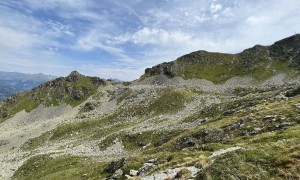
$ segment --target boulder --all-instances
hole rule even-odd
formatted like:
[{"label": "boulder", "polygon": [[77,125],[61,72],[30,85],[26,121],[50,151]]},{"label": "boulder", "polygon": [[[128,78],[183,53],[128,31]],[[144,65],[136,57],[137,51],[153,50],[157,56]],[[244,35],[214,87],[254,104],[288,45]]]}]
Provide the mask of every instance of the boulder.
[{"label": "boulder", "polygon": [[139,169],[139,173],[138,174],[142,176],[146,175],[147,174],[151,171],[155,170],[159,167],[158,166],[152,163],[146,163],[143,165],[144,166]]},{"label": "boulder", "polygon": [[93,103],[89,102],[88,102],[84,105],[83,110],[83,111],[87,112],[91,111],[95,109],[95,105]]},{"label": "boulder", "polygon": [[114,173],[110,179],[115,180],[121,179],[121,178],[123,174],[124,173],[122,169],[117,169]]},{"label": "boulder", "polygon": [[116,161],[112,161],[104,170],[105,172],[110,173],[114,173],[119,169],[121,169],[124,165],[125,159],[123,158],[120,160]]},{"label": "boulder", "polygon": [[138,175],[138,171],[136,170],[130,170],[129,175],[132,176],[137,176]]}]

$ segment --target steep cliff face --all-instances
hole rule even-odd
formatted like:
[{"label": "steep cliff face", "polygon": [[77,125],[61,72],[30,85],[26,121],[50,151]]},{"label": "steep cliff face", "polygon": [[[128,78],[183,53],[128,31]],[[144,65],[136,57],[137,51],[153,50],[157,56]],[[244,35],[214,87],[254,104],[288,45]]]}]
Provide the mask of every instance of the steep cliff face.
[{"label": "steep cliff face", "polygon": [[270,55],[272,58],[284,61],[289,61],[290,66],[299,67],[300,63],[300,34],[295,34],[297,35],[292,36],[276,42],[271,46],[269,47],[270,53]]}]

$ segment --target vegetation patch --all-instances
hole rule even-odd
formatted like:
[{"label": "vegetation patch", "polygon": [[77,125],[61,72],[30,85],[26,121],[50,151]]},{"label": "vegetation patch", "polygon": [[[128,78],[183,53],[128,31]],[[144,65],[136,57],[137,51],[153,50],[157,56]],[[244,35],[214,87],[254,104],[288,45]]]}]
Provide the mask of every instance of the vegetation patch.
[{"label": "vegetation patch", "polygon": [[53,158],[49,155],[39,155],[31,158],[24,163],[14,174],[13,179],[23,180],[40,179],[83,179],[105,179],[109,174],[105,173],[103,170],[107,164],[99,162],[99,160],[93,158],[87,157],[63,156]]},{"label": "vegetation patch", "polygon": [[49,140],[51,136],[50,132],[46,132],[41,135],[37,137],[33,138],[30,139],[23,144],[21,148],[22,150],[29,151],[36,149],[44,145]]},{"label": "vegetation patch", "polygon": [[136,117],[154,116],[162,114],[174,114],[181,110],[184,106],[185,103],[192,99],[193,95],[195,95],[192,91],[188,90],[184,90],[173,88],[166,88],[162,90],[161,91],[158,97],[155,98],[149,102],[143,103],[139,105],[125,108],[121,110],[117,113],[117,118],[124,118],[133,117],[138,116]]}]

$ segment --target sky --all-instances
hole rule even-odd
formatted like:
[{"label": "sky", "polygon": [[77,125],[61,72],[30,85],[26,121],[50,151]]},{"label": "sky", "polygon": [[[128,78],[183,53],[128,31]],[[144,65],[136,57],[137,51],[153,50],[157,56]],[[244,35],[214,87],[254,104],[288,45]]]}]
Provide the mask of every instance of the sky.
[{"label": "sky", "polygon": [[29,73],[41,73],[59,76],[67,76],[72,70],[76,70],[83,74],[105,78],[114,78],[127,81],[139,78],[144,72],[145,68],[164,62],[172,61],[185,54],[199,50],[205,50],[214,52],[237,53],[256,44],[270,45],[276,41],[300,32],[300,0],[183,0],[39,0],[0,0],[0,71],[5,71]]}]

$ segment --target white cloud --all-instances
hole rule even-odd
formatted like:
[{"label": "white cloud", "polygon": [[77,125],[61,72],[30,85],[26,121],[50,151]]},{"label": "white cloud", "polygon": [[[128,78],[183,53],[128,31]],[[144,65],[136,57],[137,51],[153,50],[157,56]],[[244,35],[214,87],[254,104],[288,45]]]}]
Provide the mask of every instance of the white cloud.
[{"label": "white cloud", "polygon": [[[118,67],[112,66],[100,67],[98,68],[86,66],[86,67],[78,69],[81,71],[79,72],[81,72],[88,75],[96,75],[102,78],[108,79],[111,78],[115,78],[121,80],[128,81],[136,79],[141,76],[144,72],[145,67],[134,68]],[[92,68],[92,72],[91,74],[91,70]]]},{"label": "white cloud", "polygon": [[34,45],[34,44],[38,41],[30,36],[30,35],[23,32],[20,32],[13,29],[4,27],[0,27],[0,40],[1,38],[0,47],[1,51],[0,53],[5,53],[10,52],[8,53],[17,52],[24,49],[28,49]]},{"label": "white cloud", "polygon": [[210,10],[212,14],[213,14],[220,11],[222,9],[222,5],[221,4],[213,3],[212,3],[210,7]]},{"label": "white cloud", "polygon": [[116,39],[123,43],[124,43],[128,41],[137,44],[142,44],[140,45],[147,44],[168,45],[175,43],[184,43],[191,40],[191,37],[179,31],[169,32],[163,29],[158,28],[154,28],[144,27],[143,28],[129,35],[129,34],[118,37]]},{"label": "white cloud", "polygon": [[64,9],[77,10],[81,10],[85,8],[91,7],[95,4],[91,2],[93,1],[87,0],[84,1],[80,0],[42,0],[44,1],[36,0],[24,0],[26,5],[27,5],[33,9],[33,10],[38,9],[47,9],[45,10],[53,9]]},{"label": "white cloud", "polygon": [[123,57],[125,56],[122,49],[112,46],[105,44],[105,39],[109,38],[110,36],[99,31],[95,30],[92,30],[84,34],[78,38],[76,44],[72,48],[76,50],[83,51],[89,51],[102,50],[115,55],[118,56]]},{"label": "white cloud", "polygon": [[47,21],[46,23],[49,27],[50,29],[50,33],[55,36],[58,37],[67,35],[68,36],[73,36],[75,35],[71,27],[72,26],[61,24],[63,23],[57,22],[50,20],[51,21]]}]

